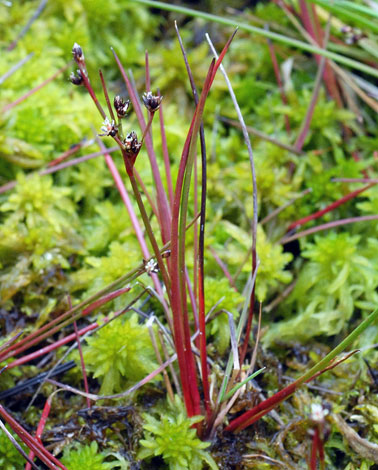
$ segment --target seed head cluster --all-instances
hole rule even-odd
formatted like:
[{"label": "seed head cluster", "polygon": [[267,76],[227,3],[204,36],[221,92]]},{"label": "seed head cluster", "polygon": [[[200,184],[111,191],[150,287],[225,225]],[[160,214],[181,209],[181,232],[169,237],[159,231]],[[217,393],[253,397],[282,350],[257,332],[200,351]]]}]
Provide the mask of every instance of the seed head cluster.
[{"label": "seed head cluster", "polygon": [[[98,135],[102,137],[114,137],[121,148],[123,153],[133,165],[142,145],[145,136],[151,124],[152,118],[154,114],[160,107],[163,97],[159,95],[155,95],[150,91],[143,93],[142,100],[144,105],[150,114],[150,118],[141,140],[139,142],[136,132],[132,131],[126,134],[123,133],[121,120],[126,117],[130,107],[130,101],[125,99],[118,95],[114,96],[113,105],[117,119],[117,123],[109,101],[105,84],[103,82],[104,91],[107,101],[111,119],[106,116],[97,100],[89,82],[83,51],[80,45],[76,43],[72,47],[72,52],[74,60],[79,67],[76,72],[71,73],[69,79],[75,85],[84,85],[90,93],[93,99],[95,99],[98,107],[101,113],[105,118],[101,127],[102,132]],[[146,270],[150,270],[148,266]]]}]

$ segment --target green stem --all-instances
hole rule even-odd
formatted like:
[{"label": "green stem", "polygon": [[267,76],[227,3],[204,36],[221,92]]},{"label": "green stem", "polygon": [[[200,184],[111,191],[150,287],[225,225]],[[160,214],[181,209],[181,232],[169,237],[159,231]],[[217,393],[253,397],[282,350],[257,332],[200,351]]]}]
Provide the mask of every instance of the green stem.
[{"label": "green stem", "polygon": [[266,369],[266,367],[264,367],[256,371],[241,382],[239,383],[230,390],[224,397],[222,401],[224,401],[232,397],[234,394],[236,392],[243,386],[248,382],[254,378]]},{"label": "green stem", "polygon": [[135,177],[133,171],[132,165],[127,156],[122,149],[126,170],[130,180],[135,198],[145,227],[154,252],[164,283],[166,287],[169,299],[171,298],[170,287],[170,279],[163,259],[158,245],[151,226],[148,215],[146,211]]},{"label": "green stem", "polygon": [[331,361],[353,343],[353,341],[375,321],[377,320],[378,316],[378,307],[357,327],[337,346],[313,367],[298,379],[297,378],[296,384],[299,385],[304,383],[316,374],[328,366]]}]

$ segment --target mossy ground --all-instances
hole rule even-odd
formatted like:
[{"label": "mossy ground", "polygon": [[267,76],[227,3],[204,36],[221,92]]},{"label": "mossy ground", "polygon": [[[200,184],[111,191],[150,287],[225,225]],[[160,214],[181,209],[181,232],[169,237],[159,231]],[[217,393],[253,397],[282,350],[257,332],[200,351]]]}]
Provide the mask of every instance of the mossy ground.
[{"label": "mossy ground", "polygon": [[[92,127],[99,133],[102,121],[86,92],[68,81],[72,44],[77,41],[84,49],[92,85],[102,98],[97,69],[103,69],[111,95],[126,93],[109,48],[113,46],[126,69],[131,69],[140,95],[144,92],[144,52],[148,48],[152,88],[164,94],[164,121],[174,182],[194,106],[182,56],[174,33],[173,20],[177,18],[196,84],[202,86],[211,57],[203,34],[208,31],[218,49],[223,46],[232,29],[166,12],[153,11],[132,1],[59,0],[49,3],[12,51],[6,51],[38,6],[38,1],[0,2],[0,77],[31,52],[32,58],[1,84],[0,106],[2,110],[69,62],[68,69],[23,102],[0,114],[0,186],[15,180],[14,188],[0,193],[0,333],[5,341],[20,328],[28,333],[68,309],[68,293],[73,305],[93,294],[138,265],[143,257],[125,208],[102,156],[48,175],[36,174],[70,147],[87,139],[74,158],[98,151]],[[317,211],[363,185],[336,181],[331,178],[377,178],[376,154],[378,139],[375,112],[352,93],[338,105],[322,84],[301,155],[260,138],[252,137],[257,179],[259,225],[257,250],[260,263],[256,286],[257,300],[263,302],[262,339],[256,367],[267,367],[231,411],[230,416],[259,402],[259,393],[269,396],[316,362],[378,305],[378,224],[376,220],[345,225],[302,238],[288,246],[280,242],[290,224]],[[69,445],[62,460],[70,470],[81,468],[185,468],[185,461],[196,455],[196,469],[215,460],[221,469],[274,468],[306,468],[312,440],[311,405],[328,402],[334,413],[341,413],[362,436],[374,444],[378,442],[377,380],[374,376],[378,355],[370,346],[378,342],[378,325],[371,325],[353,346],[362,352],[321,377],[279,407],[276,416],[269,415],[236,438],[219,432],[208,449],[194,439],[180,461],[163,449],[150,463],[141,461],[141,439],[154,441],[152,428],[166,403],[166,391],[162,376],[123,401],[104,401],[95,418],[84,412],[85,398],[63,392],[55,395],[43,441],[60,452]],[[229,349],[229,324],[225,309],[238,319],[251,266],[252,185],[247,153],[241,131],[226,121],[237,118],[221,74],[215,80],[205,108],[204,121],[208,152],[208,189],[205,264],[206,312],[217,306],[208,324],[208,351],[214,363],[211,380],[219,385]],[[276,43],[278,61],[292,67],[283,82],[288,103],[283,104],[265,39],[239,30],[224,61],[247,124],[289,146],[294,144],[310,104],[318,65],[311,55]],[[146,327],[136,323],[136,314],[128,311],[119,328],[104,328],[84,346],[92,393],[124,391],[156,366]],[[349,446],[333,421],[329,421],[325,446],[327,469],[373,469],[377,466]],[[378,189],[374,186],[322,217],[307,224],[305,228],[341,219],[378,214]],[[45,383],[31,409],[24,410],[33,393],[29,390],[6,400],[3,404],[31,431],[35,430],[45,400],[56,388]],[[267,22],[284,34],[292,34],[290,21],[273,2],[261,2],[254,8],[245,8],[242,13],[248,21]],[[0,390],[9,389],[20,381],[50,368],[63,353],[61,349],[48,358],[4,372],[0,377]],[[140,294],[151,279],[145,273],[129,292],[115,299],[78,324],[80,328],[121,309]],[[154,195],[156,187],[143,149],[135,165],[148,191]],[[164,321],[162,305],[152,296],[139,300],[135,307]],[[115,361],[107,350],[98,351],[95,343],[101,341],[101,334],[115,346],[123,333],[125,346]],[[0,447],[0,461],[17,470],[25,465],[7,443]],[[162,174],[164,170],[160,131],[157,120],[153,124],[153,139]],[[74,368],[61,379],[66,383],[82,389],[80,367]],[[193,276],[194,233],[188,231],[187,254],[189,275]],[[228,15],[224,2],[207,2],[199,7]],[[214,255],[220,258],[235,281],[231,286]],[[141,354],[125,345],[136,334]],[[121,156],[114,152],[114,163],[125,178]],[[135,114],[131,112],[126,127],[138,130]],[[331,30],[341,44],[346,39],[337,29]],[[196,213],[193,193],[190,202],[191,217]],[[96,360],[109,361],[95,370]],[[274,218],[268,218],[274,211],[286,205]],[[158,224],[152,215],[151,224],[158,233]],[[54,341],[73,330],[55,334]]]}]

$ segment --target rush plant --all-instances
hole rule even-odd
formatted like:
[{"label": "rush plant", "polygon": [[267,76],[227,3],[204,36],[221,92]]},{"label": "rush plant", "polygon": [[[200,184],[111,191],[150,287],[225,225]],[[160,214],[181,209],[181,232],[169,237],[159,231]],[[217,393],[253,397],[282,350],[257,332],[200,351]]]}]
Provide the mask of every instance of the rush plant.
[{"label": "rush plant", "polygon": [[[257,266],[256,247],[256,217],[253,222],[252,253],[252,275],[248,284],[245,304],[236,331],[230,326],[232,346],[223,382],[215,399],[210,394],[209,367],[207,355],[205,307],[203,241],[206,200],[206,150],[202,128],[202,122],[206,100],[217,72],[234,36],[230,38],[220,55],[211,62],[201,93],[197,92],[180,36],[177,31],[193,92],[196,107],[183,148],[177,177],[170,201],[164,189],[150,132],[156,113],[160,112],[160,124],[162,120],[163,97],[158,92],[155,96],[150,90],[150,76],[148,58],[146,54],[146,90],[141,99],[148,113],[145,121],[137,93],[115,52],[114,56],[124,81],[141,129],[142,136],[139,140],[134,130],[126,131],[125,118],[130,106],[129,102],[116,95],[112,104],[101,70],[100,77],[108,113],[104,110],[90,83],[82,48],[75,43],[72,52],[79,71],[70,77],[73,84],[85,87],[104,120],[101,136],[113,138],[118,145],[122,154],[125,167],[155,259],[145,265],[146,272],[153,276],[159,270],[164,285],[167,304],[166,320],[172,332],[180,375],[180,380],[187,416],[190,418],[204,414],[205,418],[196,424],[198,434],[203,438],[213,435],[240,392],[241,386],[252,377],[240,382],[240,364],[244,358],[249,339],[254,299]],[[239,431],[259,419],[292,394],[298,387],[338,364],[336,356],[353,342],[354,338],[375,320],[378,312],[374,312],[345,340],[322,360],[293,383],[230,423],[226,429],[232,431]],[[199,233],[196,285],[197,299],[193,299],[193,292],[187,270],[186,237],[189,208],[189,199],[198,138],[200,138],[202,161],[202,178],[201,229]],[[140,154],[143,144],[146,148],[155,180],[157,197],[156,207],[152,209],[157,220],[161,240],[170,245],[169,257],[163,256],[166,251],[159,245],[155,230],[147,214],[141,191],[145,191],[143,181],[137,178],[136,163],[142,158]],[[199,349],[200,361],[200,374],[198,374],[193,351],[193,340]],[[166,179],[169,175],[169,159],[165,158]],[[253,157],[251,153],[252,173],[254,172]],[[164,125],[160,127],[164,138]],[[150,416],[151,425],[156,422]],[[242,355],[239,358],[238,345]],[[246,337],[242,341],[243,330]],[[254,198],[257,189],[254,185]],[[193,321],[195,326],[194,331],[191,325]],[[200,339],[194,339],[198,333]]]},{"label": "rush plant", "polygon": [[[0,230],[0,250],[9,258],[1,292],[8,308],[17,306],[17,294],[24,288],[35,299],[35,286],[58,262],[67,271],[80,255],[84,262],[63,286],[81,298],[80,303],[56,304],[53,297],[41,313],[38,301],[26,311],[31,319],[39,311],[38,327],[6,342],[0,349],[0,360],[10,370],[53,351],[74,340],[78,346],[84,335],[94,333],[79,350],[82,372],[86,380],[86,369],[100,384],[100,396],[90,392],[85,379],[85,392],[50,379],[58,388],[86,397],[89,404],[127,397],[153,379],[163,377],[170,404],[156,407],[154,394],[139,397],[151,409],[142,415],[144,423],[133,424],[134,439],[144,436],[133,456],[144,460],[161,459],[173,470],[200,469],[205,465],[215,468],[209,442],[217,436],[240,433],[274,409],[305,384],[349,358],[356,350],[337,358],[378,318],[378,309],[366,317],[359,326],[321,360],[304,370],[294,382],[253,406],[250,400],[242,400],[247,383],[264,370],[255,370],[261,332],[255,301],[267,299],[283,283],[291,283],[295,269],[286,269],[293,256],[284,252],[283,244],[305,235],[291,232],[279,242],[271,241],[271,234],[282,236],[280,225],[263,226],[289,205],[305,176],[316,169],[331,193],[334,187],[313,154],[304,161],[303,149],[309,141],[331,146],[338,159],[339,121],[345,116],[344,126],[351,124],[351,113],[334,113],[335,101],[330,103],[319,89],[324,63],[319,64],[318,78],[311,97],[307,89],[296,98],[297,107],[290,107],[281,86],[278,67],[274,67],[281,93],[273,97],[283,103],[274,110],[291,136],[303,121],[293,146],[271,140],[259,153],[257,167],[244,121],[222,62],[235,36],[234,32],[218,56],[208,37],[214,59],[210,60],[202,86],[198,88],[177,28],[180,49],[191,86],[194,108],[185,134],[177,132],[181,152],[178,167],[173,170],[164,119],[166,90],[152,92],[148,53],[145,59],[145,87],[140,94],[132,75],[121,65],[125,55],[112,51],[129,98],[110,94],[102,70],[98,75],[105,98],[98,96],[90,60],[87,64],[82,47],[75,43],[72,50],[75,66],[69,80],[85,92],[81,97],[78,88],[72,93],[78,100],[72,112],[88,129],[91,116],[83,96],[90,97],[104,122],[94,139],[102,158],[72,174],[70,189],[62,176],[64,187],[56,188],[45,170],[28,178],[21,174],[9,185],[16,190],[0,207],[5,222]],[[340,333],[356,307],[368,312],[375,308],[377,278],[374,269],[375,232],[366,230],[370,237],[360,257],[360,235],[331,234],[308,243],[302,255],[306,262],[287,302],[298,308],[302,339],[323,333]],[[222,169],[228,184],[213,182],[208,195],[207,154],[204,127],[208,102],[218,69],[223,72],[244,135],[250,160],[232,163],[235,132],[223,138],[229,147],[222,157],[231,168]],[[42,445],[40,430],[33,436],[21,426],[7,409],[0,404],[0,416],[31,450],[30,469],[35,456],[51,469],[108,468],[121,467],[95,444],[74,446],[65,451],[61,462]],[[289,44],[376,76],[376,68],[327,49],[242,24],[240,28]],[[368,186],[344,195],[325,207],[321,203],[310,216],[306,206],[288,226],[290,232],[338,208],[375,184],[367,181]],[[271,326],[263,340],[267,344],[279,339],[294,339],[299,335],[292,319]],[[317,457],[324,466],[324,452],[321,428],[316,422],[310,467],[315,469]],[[102,322],[92,321],[84,327],[76,324],[96,310],[111,311],[115,306],[122,309]],[[261,198],[276,208],[258,223],[257,181],[261,183]],[[314,328],[314,311],[331,307],[336,311],[327,324],[318,316],[318,327]],[[83,230],[75,212],[75,203],[97,215],[97,219],[85,218]],[[376,205],[376,192],[370,190],[360,208],[370,214]],[[271,105],[268,98],[261,103],[258,118],[271,122]],[[114,183],[123,202],[100,201]],[[242,216],[233,214],[247,188],[253,187]],[[139,301],[144,295],[154,311],[145,323]],[[285,181],[296,164],[299,176],[292,188]],[[139,2],[190,13],[178,7],[145,0]],[[116,151],[122,155],[126,179],[112,155]],[[216,265],[226,275],[220,282],[210,267]],[[26,263],[9,268],[13,252],[19,253],[18,261]],[[69,152],[50,163],[52,168],[61,166]],[[5,451],[13,463],[21,457],[7,447]],[[220,193],[222,201],[212,205],[211,191]],[[210,222],[210,242],[204,238],[207,218]],[[269,43],[269,52],[275,65],[275,49]],[[243,364],[253,344],[250,365]],[[357,172],[366,166],[353,164],[350,171]],[[306,18],[306,2],[302,2],[302,17]],[[267,123],[266,132],[273,133],[272,122]],[[318,94],[321,107],[313,111]],[[47,340],[51,341],[39,350],[36,346]],[[221,259],[216,252],[221,250],[228,251]],[[88,235],[86,244],[77,233]],[[287,159],[282,150],[296,156]],[[227,269],[239,269],[233,277]],[[46,318],[54,309],[54,315],[48,323]],[[307,296],[317,301],[309,306]],[[66,334],[67,327],[74,328],[74,333]],[[139,131],[130,126],[137,120]],[[204,13],[203,18],[220,21]],[[240,415],[231,418],[235,407]],[[154,390],[162,395],[160,383]],[[146,176],[149,165],[153,177]],[[312,116],[316,125],[310,130]],[[106,146],[112,138],[114,147]],[[220,216],[228,211],[229,219]],[[250,96],[248,106],[255,104]]]}]

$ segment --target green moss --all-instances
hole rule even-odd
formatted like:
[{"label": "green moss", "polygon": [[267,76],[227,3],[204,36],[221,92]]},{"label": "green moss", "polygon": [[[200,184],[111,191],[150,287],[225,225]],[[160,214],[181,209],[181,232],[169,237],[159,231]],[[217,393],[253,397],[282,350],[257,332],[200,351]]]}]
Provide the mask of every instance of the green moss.
[{"label": "green moss", "polygon": [[137,314],[133,314],[129,319],[117,319],[106,325],[92,336],[87,339],[87,345],[83,348],[84,358],[88,371],[92,373],[95,378],[99,378],[101,385],[101,394],[109,394],[122,391],[142,379],[151,372],[158,367],[147,327],[138,323],[138,318]]},{"label": "green moss", "polygon": [[187,418],[182,404],[177,397],[174,405],[170,404],[166,409],[162,409],[153,414],[144,414],[145,423],[142,427],[145,429],[144,438],[140,442],[142,447],[137,456],[141,459],[149,459],[152,457],[161,456],[170,470],[201,470],[205,464],[214,470],[218,469],[217,465],[210,455],[205,449],[209,447],[210,443],[200,441],[196,435],[196,431],[192,426],[196,423],[200,422],[203,418],[199,416],[190,418]]},{"label": "green moss", "polygon": [[[20,172],[17,181],[17,186],[0,207],[0,212],[6,215],[0,228],[0,253],[4,270],[0,276],[1,280],[1,302],[9,302],[22,288],[25,299],[30,295],[29,300],[39,294],[43,297],[43,292],[31,289],[34,283],[43,284],[44,277],[48,275],[52,280],[57,272],[55,272],[57,266],[63,269],[70,269],[70,264],[67,259],[70,255],[82,252],[82,240],[74,228],[78,229],[78,220],[75,210],[75,206],[69,197],[72,192],[68,187],[55,187],[51,177],[34,175],[27,177]],[[39,304],[40,309],[49,300],[44,297],[43,304]],[[50,282],[46,279],[45,283],[46,289]]]},{"label": "green moss", "polygon": [[[9,438],[1,428],[0,430],[0,463],[2,470],[20,470],[24,469],[25,464],[25,460],[14,446],[12,442],[9,439]],[[17,442],[19,443],[19,439],[17,438]],[[25,450],[25,446],[22,446],[24,450]]]},{"label": "green moss", "polygon": [[114,468],[122,468],[120,469],[125,470],[129,467],[127,463],[123,458],[121,464],[120,460],[114,460],[110,462],[106,461],[107,453],[99,452],[98,449],[98,445],[96,441],[92,441],[90,445],[85,445],[79,444],[69,448],[65,448],[64,454],[60,461],[70,470],[81,470],[85,469],[96,470],[110,470]]},{"label": "green moss", "polygon": [[269,344],[276,339],[283,341],[305,340],[318,335],[333,335],[338,333],[345,327],[353,312],[356,305],[369,310],[373,309],[374,302],[368,302],[367,299],[376,299],[376,291],[378,284],[378,261],[376,256],[365,257],[359,245],[360,237],[347,234],[332,232],[324,236],[315,236],[315,242],[306,244],[302,256],[310,261],[304,264],[293,292],[288,301],[297,313],[294,317],[286,321],[273,325],[264,337],[265,344]]}]

